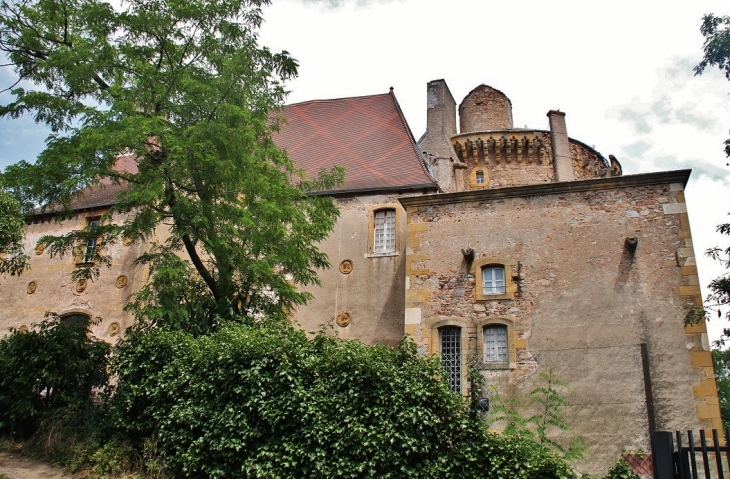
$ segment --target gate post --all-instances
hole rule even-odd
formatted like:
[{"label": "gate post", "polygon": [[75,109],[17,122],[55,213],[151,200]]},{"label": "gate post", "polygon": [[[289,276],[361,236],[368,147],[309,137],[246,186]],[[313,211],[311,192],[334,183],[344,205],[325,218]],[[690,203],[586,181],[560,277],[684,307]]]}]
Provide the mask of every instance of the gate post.
[{"label": "gate post", "polygon": [[674,479],[674,470],[673,457],[674,447],[672,433],[667,431],[656,431],[652,433],[651,441],[653,465],[654,473],[654,479]]}]

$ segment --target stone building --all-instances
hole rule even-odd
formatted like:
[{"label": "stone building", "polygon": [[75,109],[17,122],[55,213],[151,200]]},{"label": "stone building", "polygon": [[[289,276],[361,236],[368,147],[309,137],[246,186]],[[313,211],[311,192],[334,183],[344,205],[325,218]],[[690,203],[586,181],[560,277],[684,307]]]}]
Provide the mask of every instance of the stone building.
[{"label": "stone building", "polygon": [[[456,393],[469,394],[468,370],[478,371],[487,381],[486,397],[526,398],[549,377],[566,385],[557,387],[570,404],[562,406],[570,434],[552,431],[560,441],[579,435],[590,445],[580,471],[601,472],[623,452],[649,451],[648,430],[722,427],[705,324],[683,327],[685,308],[702,303],[684,195],[689,170],[624,176],[619,162],[568,136],[564,112],[548,111],[547,130],[513,128],[511,101],[500,91],[482,84],[469,93],[458,107],[445,82],[437,79],[427,85],[427,132],[416,142],[392,92],[384,94],[294,104],[283,109],[287,124],[274,139],[308,175],[336,165],[346,167],[345,183],[332,192],[342,213],[330,237],[321,244],[334,268],[321,272],[322,286],[309,288],[315,299],[294,313],[294,320],[308,332],[330,325],[340,337],[395,345],[405,333],[415,340],[423,354],[439,354],[446,366],[449,383]],[[28,250],[32,255],[32,270],[20,278],[0,278],[0,327],[21,326],[40,319],[44,311],[103,318],[92,332],[110,341],[124,331],[132,319],[121,308],[129,294],[137,290],[147,277],[131,265],[146,245],[121,243],[111,252],[112,264],[95,283],[72,283],[69,277],[76,260],[47,256],[33,249],[40,235],[89,224],[114,201],[114,190],[93,190],[74,205],[76,216],[59,223],[40,215],[27,229]]]}]

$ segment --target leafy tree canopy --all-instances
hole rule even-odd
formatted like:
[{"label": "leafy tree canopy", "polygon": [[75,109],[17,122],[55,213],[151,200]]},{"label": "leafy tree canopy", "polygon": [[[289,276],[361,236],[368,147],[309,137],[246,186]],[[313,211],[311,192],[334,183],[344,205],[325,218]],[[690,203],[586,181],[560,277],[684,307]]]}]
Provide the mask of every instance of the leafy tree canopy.
[{"label": "leafy tree canopy", "polygon": [[[701,75],[708,66],[716,66],[724,72],[726,78],[730,81],[730,16],[716,16],[712,14],[708,14],[703,17],[703,21],[700,30],[705,39],[703,47],[704,53],[702,61],[694,68],[695,75]],[[730,139],[725,141],[725,153],[730,158]]]},{"label": "leafy tree canopy", "polygon": [[121,186],[116,205],[107,212],[98,228],[42,239],[51,255],[69,253],[84,246],[89,238],[98,238],[92,261],[74,274],[93,279],[110,259],[104,255],[105,247],[123,239],[154,241],[137,263],[151,266],[151,280],[129,306],[147,324],[181,326],[199,334],[215,329],[219,318],[243,318],[248,322],[260,314],[275,315],[309,299],[293,285],[317,283],[316,269],[328,266],[327,257],[313,245],[327,236],[339,214],[331,199],[313,194],[318,189],[330,189],[342,178],[342,171],[323,172],[318,178],[305,178],[272,140],[272,133],[281,123],[275,112],[285,99],[284,81],[296,76],[297,64],[287,52],[275,53],[257,44],[257,30],[262,21],[262,7],[270,0],[124,0],[119,8],[99,0],[5,0],[0,6],[0,49],[7,55],[18,81],[13,87],[14,102],[0,107],[0,115],[13,118],[29,113],[52,132],[35,164],[22,162],[8,168],[4,178],[28,208],[67,209],[83,189]]},{"label": "leafy tree canopy", "polygon": [[[702,74],[708,66],[716,66],[724,72],[726,78],[730,81],[730,16],[716,16],[712,14],[708,14],[703,17],[703,22],[700,30],[705,39],[703,47],[704,51],[703,60],[693,69],[696,75]],[[691,310],[686,317],[687,322],[697,322],[709,316],[709,310],[716,310],[719,317],[721,314],[720,307],[730,304],[730,274],[726,273],[710,282],[708,287],[710,291],[707,301],[708,309],[698,308]],[[726,270],[730,268],[730,247],[724,249],[716,247],[708,250],[707,255],[722,263]],[[726,235],[730,234],[730,222],[718,226],[717,231]],[[730,138],[724,141],[726,155],[730,158]],[[725,329],[719,343],[723,344],[730,333],[730,329]],[[730,320],[730,311],[725,315]]]},{"label": "leafy tree canopy", "polygon": [[27,267],[29,257],[23,253],[23,233],[24,223],[21,211],[21,205],[14,196],[7,192],[0,189],[0,274],[10,273],[12,275],[20,275]]}]

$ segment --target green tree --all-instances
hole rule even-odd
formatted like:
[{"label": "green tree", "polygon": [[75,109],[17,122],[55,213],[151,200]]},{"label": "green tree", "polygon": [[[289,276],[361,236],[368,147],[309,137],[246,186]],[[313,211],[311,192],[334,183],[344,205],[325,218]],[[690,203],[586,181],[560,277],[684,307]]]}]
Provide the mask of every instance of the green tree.
[{"label": "green tree", "polygon": [[[726,78],[730,81],[730,16],[716,16],[712,14],[706,14],[703,19],[700,30],[705,39],[703,47],[704,52],[703,59],[694,69],[695,75],[701,75],[708,66],[716,66],[724,72]],[[706,308],[695,308],[689,312],[686,318],[686,322],[697,322],[709,317],[709,310],[717,311],[718,317],[722,317],[721,307],[730,304],[730,274],[726,273],[721,276],[712,280],[708,286],[710,293],[706,301]],[[708,250],[707,255],[721,263],[726,269],[730,269],[730,247],[724,249],[716,247]],[[730,222],[718,226],[717,231],[726,235],[730,234]],[[719,341],[720,345],[724,344],[726,338],[730,336],[730,329],[725,328],[723,336]],[[730,138],[724,141],[726,155],[730,158]],[[730,320],[730,312],[726,312],[726,318]]]},{"label": "green tree", "polygon": [[723,350],[713,349],[712,355],[718,394],[720,405],[720,410],[724,428],[730,427],[730,350]]},{"label": "green tree", "polygon": [[0,274],[4,274],[19,275],[28,268],[28,263],[29,257],[23,252],[23,242],[24,236],[23,232],[24,224],[23,217],[21,211],[21,205],[13,195],[0,189]]},{"label": "green tree", "polygon": [[[221,319],[235,318],[248,322],[264,315],[280,317],[287,308],[307,302],[309,296],[294,286],[318,283],[316,269],[328,266],[326,255],[315,246],[332,228],[339,212],[330,198],[312,193],[331,188],[342,178],[342,171],[322,172],[318,178],[305,178],[271,139],[281,120],[276,113],[285,98],[284,81],[296,76],[297,64],[286,52],[274,53],[258,44],[257,32],[267,0],[127,0],[118,8],[99,0],[21,0],[0,3],[0,48],[9,58],[19,83],[12,90],[16,100],[0,108],[0,114],[12,118],[28,113],[52,131],[34,165],[23,162],[9,167],[5,175],[9,185],[28,207],[65,209],[83,188],[124,187],[99,227],[41,239],[52,256],[67,254],[97,237],[92,265],[75,270],[76,277],[94,278],[108,261],[104,248],[124,238],[152,241],[161,237],[137,262],[151,266],[152,279],[129,305],[143,325],[182,327],[200,334],[214,330]],[[109,221],[114,213],[127,214],[121,225]]]}]

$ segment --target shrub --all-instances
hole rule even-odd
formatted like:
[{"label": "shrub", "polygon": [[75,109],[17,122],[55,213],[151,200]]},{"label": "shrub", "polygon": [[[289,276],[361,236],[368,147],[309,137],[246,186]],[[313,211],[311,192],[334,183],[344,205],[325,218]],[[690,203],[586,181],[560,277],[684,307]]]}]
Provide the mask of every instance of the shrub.
[{"label": "shrub", "polygon": [[368,346],[321,335],[309,340],[304,333],[287,326],[270,326],[262,329],[231,325],[210,336],[195,338],[185,333],[157,331],[130,335],[116,350],[114,362],[119,381],[114,401],[120,426],[139,444],[147,437],[154,436],[166,466],[176,477],[382,477],[485,477],[543,478],[574,477],[568,465],[533,441],[489,433],[460,397],[451,393],[443,378],[443,367],[437,359],[418,357],[414,343],[405,340],[397,349],[381,346]]},{"label": "shrub", "polygon": [[0,340],[0,432],[19,437],[26,437],[32,434],[44,416],[65,408],[83,408],[93,402],[92,390],[106,386],[108,379],[107,369],[110,347],[106,342],[99,340],[88,334],[86,328],[63,323],[58,317],[48,316],[43,322],[33,325],[30,331],[11,330],[9,335]]}]

